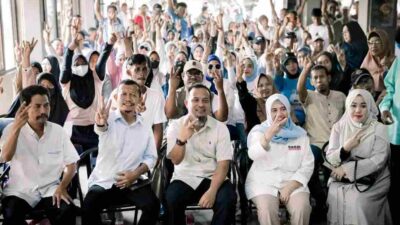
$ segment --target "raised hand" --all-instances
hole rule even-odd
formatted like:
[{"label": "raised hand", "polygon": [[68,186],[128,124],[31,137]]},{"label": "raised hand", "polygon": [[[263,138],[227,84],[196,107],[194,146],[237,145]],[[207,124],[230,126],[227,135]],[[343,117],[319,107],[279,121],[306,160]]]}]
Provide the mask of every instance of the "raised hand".
[{"label": "raised hand", "polygon": [[181,22],[180,20],[176,20],[175,23],[175,27],[178,33],[181,32],[182,27]]},{"label": "raised hand", "polygon": [[19,64],[22,62],[22,46],[20,45],[19,44],[16,39],[15,42],[14,52],[16,63]]},{"label": "raised hand", "polygon": [[95,117],[95,121],[96,125],[101,126],[107,125],[106,124],[108,119],[109,113],[111,106],[111,101],[108,101],[107,105],[105,107],[104,102],[104,98],[102,95],[100,98],[99,107],[96,113]]},{"label": "raised hand", "polygon": [[145,103],[147,98],[147,91],[146,93],[142,95],[142,97],[141,101],[136,107],[136,112],[139,113],[143,113],[146,109]]},{"label": "raised hand", "polygon": [[27,41],[23,41],[23,49],[22,47],[23,51],[22,52],[24,57],[30,57],[30,55],[35,47],[38,41],[37,39],[33,38],[32,38],[31,42]]},{"label": "raised hand", "polygon": [[175,90],[178,89],[181,79],[181,77],[178,73],[178,71],[175,71],[174,67],[172,65],[171,69],[169,83],[169,88],[170,86],[171,90]]},{"label": "raised hand", "polygon": [[360,143],[361,139],[363,136],[364,135],[363,132],[364,131],[367,129],[365,128],[357,131],[352,137],[345,141],[343,147],[345,151],[350,152],[353,148],[357,147]]},{"label": "raised hand", "polygon": [[239,83],[243,82],[244,78],[243,80],[243,73],[244,67],[243,69],[244,65],[242,63],[238,63],[236,66],[236,81]]},{"label": "raised hand", "polygon": [[311,58],[312,57],[308,56],[306,58],[305,56],[304,63],[304,69],[309,70],[313,67],[313,63]]},{"label": "raised hand", "polygon": [[288,119],[288,118],[283,119],[282,121],[278,121],[278,115],[277,115],[274,120],[270,127],[265,131],[264,136],[267,140],[271,140],[273,136],[275,136],[281,129],[286,123]]},{"label": "raised hand", "polygon": [[46,43],[50,43],[50,37],[51,29],[46,22],[45,24],[44,22],[44,27],[45,27],[42,32],[43,38],[45,42]]},{"label": "raised hand", "polygon": [[219,72],[215,70],[211,72],[213,73],[212,74],[214,78],[214,80],[213,81],[218,92],[220,92],[224,91],[223,86],[223,78],[220,72]]},{"label": "raised hand", "polygon": [[27,122],[28,120],[28,111],[31,106],[30,105],[26,105],[26,102],[23,102],[19,108],[16,113],[14,122],[14,126],[18,129],[22,128]]},{"label": "raised hand", "polygon": [[79,34],[79,33],[75,33],[77,34],[73,35],[73,38],[71,42],[68,47],[70,50],[74,50],[79,47],[81,41],[83,41],[83,39],[82,35]]},{"label": "raised hand", "polygon": [[116,34],[117,33],[112,33],[109,38],[108,43],[108,44],[113,45],[117,42],[118,38]]},{"label": "raised hand", "polygon": [[188,118],[185,118],[183,126],[180,129],[179,136],[178,134],[178,139],[184,142],[191,138],[195,131],[195,124],[197,123],[198,119],[194,119],[189,116],[186,117]]}]

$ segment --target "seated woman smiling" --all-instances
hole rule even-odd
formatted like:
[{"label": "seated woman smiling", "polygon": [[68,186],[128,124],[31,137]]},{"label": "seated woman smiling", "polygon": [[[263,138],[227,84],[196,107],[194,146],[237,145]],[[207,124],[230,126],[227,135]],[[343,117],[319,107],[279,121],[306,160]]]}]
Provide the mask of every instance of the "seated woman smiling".
[{"label": "seated woman smiling", "polygon": [[305,131],[300,127],[295,125],[290,117],[290,104],[288,100],[284,95],[278,94],[274,94],[269,97],[266,102],[266,106],[267,120],[261,124],[254,127],[249,134],[248,139],[248,153],[253,162],[246,181],[246,193],[248,198],[254,202],[257,208],[258,219],[261,225],[280,224],[278,214],[280,202],[286,206],[290,215],[291,224],[302,225],[308,225],[311,209],[309,198],[309,190],[307,185],[313,172],[314,162],[314,158],[310,148],[310,143]]}]

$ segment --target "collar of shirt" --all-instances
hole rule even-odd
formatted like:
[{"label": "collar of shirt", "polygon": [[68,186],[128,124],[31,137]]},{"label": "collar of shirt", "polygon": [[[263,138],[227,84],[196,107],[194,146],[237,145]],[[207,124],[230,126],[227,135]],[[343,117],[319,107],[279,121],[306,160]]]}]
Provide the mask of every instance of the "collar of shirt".
[{"label": "collar of shirt", "polygon": [[136,115],[136,120],[132,124],[128,124],[124,118],[123,117],[120,111],[120,109],[119,111],[118,109],[113,112],[112,113],[112,117],[113,115],[112,121],[117,122],[117,121],[121,121],[123,123],[128,126],[134,126],[138,124],[143,124],[143,119],[141,115],[139,114]]},{"label": "collar of shirt", "polygon": [[28,123],[25,124],[25,128],[27,131],[29,135],[33,136],[38,140],[39,140],[44,137],[45,137],[48,132],[48,131],[50,128],[48,125],[47,121],[44,126],[44,129],[42,137],[39,137],[38,135]]}]

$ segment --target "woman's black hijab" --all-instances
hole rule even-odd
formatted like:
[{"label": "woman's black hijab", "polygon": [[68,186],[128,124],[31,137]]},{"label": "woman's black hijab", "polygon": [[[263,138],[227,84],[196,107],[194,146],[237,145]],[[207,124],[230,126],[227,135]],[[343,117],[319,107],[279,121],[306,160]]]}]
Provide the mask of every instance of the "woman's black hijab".
[{"label": "woman's black hijab", "polygon": [[[91,106],[94,100],[95,96],[95,86],[94,82],[93,73],[89,68],[87,73],[82,77],[75,74],[71,75],[70,90],[70,95],[72,100],[75,104],[81,108],[86,109]],[[84,59],[89,67],[90,57],[94,54],[100,54],[95,51],[90,53],[86,59],[82,54],[74,54],[72,62],[73,62],[73,66],[76,65],[76,60],[80,57]]]},{"label": "woman's black hijab", "polygon": [[39,75],[37,80],[37,84],[41,84],[41,81],[46,80],[52,83],[55,89],[49,90],[50,98],[50,107],[51,105],[50,112],[49,121],[56,123],[62,126],[63,126],[69,112],[69,109],[62,95],[58,80],[56,80],[56,78],[53,74],[49,73],[43,73]]},{"label": "woman's black hijab", "polygon": [[[55,76],[49,73],[42,73],[38,75],[37,82],[38,85],[43,80],[47,80],[53,84],[54,88],[53,90],[49,91],[50,99],[50,112],[49,121],[59,124],[61,126],[63,126],[69,112],[69,109],[62,95],[61,90],[55,78]],[[19,94],[12,104],[8,112],[7,117],[10,118],[14,118],[21,104],[20,98]]]},{"label": "woman's black hijab", "polygon": [[[50,56],[45,57],[49,62],[51,66],[50,74],[51,73],[54,77],[55,75],[55,78],[57,82],[58,83],[60,79],[60,68],[58,60],[55,56],[50,55]],[[58,85],[59,87],[59,84]]]}]

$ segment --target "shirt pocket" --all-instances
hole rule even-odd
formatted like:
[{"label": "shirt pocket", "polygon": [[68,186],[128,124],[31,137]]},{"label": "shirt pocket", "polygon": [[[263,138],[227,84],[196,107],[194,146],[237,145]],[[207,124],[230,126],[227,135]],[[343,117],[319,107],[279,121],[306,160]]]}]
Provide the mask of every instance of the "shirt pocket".
[{"label": "shirt pocket", "polygon": [[61,148],[57,149],[54,149],[48,150],[45,154],[43,158],[45,164],[60,165],[63,163],[63,152]]},{"label": "shirt pocket", "polygon": [[288,153],[287,153],[285,162],[284,167],[287,171],[295,172],[296,171],[300,168],[302,161],[303,155],[302,151],[296,150],[288,150]]}]

